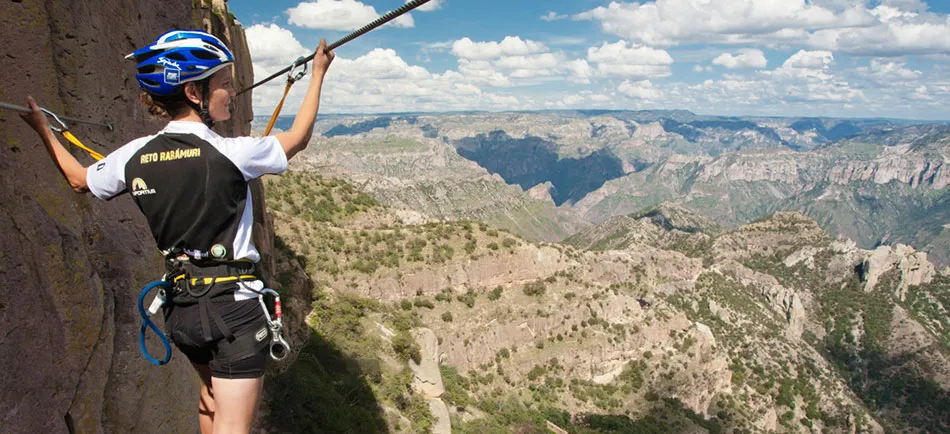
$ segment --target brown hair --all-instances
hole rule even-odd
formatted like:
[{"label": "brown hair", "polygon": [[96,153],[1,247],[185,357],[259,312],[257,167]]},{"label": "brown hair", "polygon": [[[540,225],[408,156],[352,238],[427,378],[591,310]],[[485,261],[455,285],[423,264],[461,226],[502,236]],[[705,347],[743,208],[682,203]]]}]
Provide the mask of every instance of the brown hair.
[{"label": "brown hair", "polygon": [[[148,111],[153,117],[166,120],[177,118],[187,113],[189,109],[197,111],[199,110],[198,106],[190,102],[185,94],[185,86],[181,85],[173,94],[166,96],[159,96],[144,92],[140,95],[140,102],[146,107]],[[210,91],[210,77],[193,83],[198,87],[198,91],[204,96],[202,98],[206,100]]]},{"label": "brown hair", "polygon": [[176,118],[185,113],[190,109],[188,102],[183,92],[178,92],[168,96],[159,96],[153,95],[147,92],[142,92],[140,96],[140,102],[148,111],[152,116],[159,119],[168,120]]}]

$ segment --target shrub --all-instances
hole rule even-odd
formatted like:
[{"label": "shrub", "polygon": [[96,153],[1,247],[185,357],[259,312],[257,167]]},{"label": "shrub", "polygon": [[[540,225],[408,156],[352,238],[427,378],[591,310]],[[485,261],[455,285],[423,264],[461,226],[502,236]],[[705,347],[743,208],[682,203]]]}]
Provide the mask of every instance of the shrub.
[{"label": "shrub", "polygon": [[414,299],[413,305],[417,307],[425,307],[429,309],[434,309],[434,305],[431,301],[426,298],[422,297],[421,297]]},{"label": "shrub", "polygon": [[453,320],[453,316],[451,312],[444,312],[441,316],[442,320],[445,322],[452,322]]},{"label": "shrub", "polygon": [[404,310],[411,310],[413,306],[413,303],[408,300],[404,299],[400,301],[400,307]]},{"label": "shrub", "polygon": [[465,304],[468,308],[473,308],[475,304],[475,300],[476,296],[475,292],[470,288],[466,293],[467,294],[456,296],[457,300]]},{"label": "shrub", "polygon": [[392,338],[392,347],[398,358],[405,362],[412,360],[418,364],[421,362],[421,349],[418,344],[406,330],[402,332],[398,333]]},{"label": "shrub", "polygon": [[525,284],[523,288],[523,292],[527,295],[532,296],[539,296],[543,295],[546,291],[546,286],[542,281],[538,281]]},{"label": "shrub", "polygon": [[492,301],[496,301],[496,300],[500,299],[503,289],[501,286],[497,286],[488,294],[487,298]]}]

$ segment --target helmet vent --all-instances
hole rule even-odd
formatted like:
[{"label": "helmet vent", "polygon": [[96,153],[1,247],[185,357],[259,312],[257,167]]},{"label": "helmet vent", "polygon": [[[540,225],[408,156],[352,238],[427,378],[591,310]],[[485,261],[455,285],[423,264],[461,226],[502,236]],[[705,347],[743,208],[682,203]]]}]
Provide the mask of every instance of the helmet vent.
[{"label": "helmet vent", "polygon": [[183,55],[180,53],[172,52],[170,53],[166,53],[165,57],[166,57],[173,60],[182,61],[187,61],[187,58]]},{"label": "helmet vent", "polygon": [[215,60],[219,58],[217,55],[201,50],[193,50],[189,52],[195,57],[204,60]]},{"label": "helmet vent", "polygon": [[137,63],[141,63],[146,60],[149,59],[156,54],[160,53],[160,51],[156,50],[151,50],[135,56],[135,62]]}]

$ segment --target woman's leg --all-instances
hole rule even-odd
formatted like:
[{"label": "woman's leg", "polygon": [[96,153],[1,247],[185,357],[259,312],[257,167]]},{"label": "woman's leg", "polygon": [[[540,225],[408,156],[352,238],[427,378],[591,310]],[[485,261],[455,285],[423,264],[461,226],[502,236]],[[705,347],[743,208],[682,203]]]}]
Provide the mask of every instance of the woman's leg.
[{"label": "woman's leg", "polygon": [[211,378],[214,404],[216,410],[214,414],[214,434],[249,433],[254,420],[262,393],[263,377],[246,379],[242,378],[232,379],[213,377]]},{"label": "woman's leg", "polygon": [[215,417],[215,400],[212,385],[212,380],[211,371],[207,365],[192,364],[199,375],[201,384],[200,391],[200,396],[198,406],[198,414],[200,430],[201,434],[213,434],[213,430]]}]

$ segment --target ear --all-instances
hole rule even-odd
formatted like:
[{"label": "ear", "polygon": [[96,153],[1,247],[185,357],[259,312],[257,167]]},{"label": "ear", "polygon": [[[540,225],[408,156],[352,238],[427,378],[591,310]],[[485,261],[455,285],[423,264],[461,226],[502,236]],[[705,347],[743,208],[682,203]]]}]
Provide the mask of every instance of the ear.
[{"label": "ear", "polygon": [[200,105],[202,100],[200,91],[198,87],[195,82],[189,82],[184,85],[184,93],[187,99],[196,105]]}]

